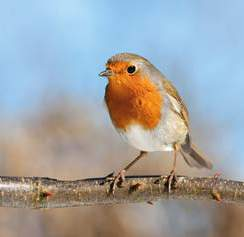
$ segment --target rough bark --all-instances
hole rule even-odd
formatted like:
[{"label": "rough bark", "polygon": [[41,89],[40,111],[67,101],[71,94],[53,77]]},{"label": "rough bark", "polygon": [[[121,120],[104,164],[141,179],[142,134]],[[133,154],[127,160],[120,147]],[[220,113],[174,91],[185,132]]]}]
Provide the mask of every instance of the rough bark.
[{"label": "rough bark", "polygon": [[50,208],[75,207],[89,205],[97,205],[127,203],[152,202],[161,199],[177,199],[212,200],[224,202],[244,203],[244,183],[237,181],[223,179],[215,177],[194,177],[178,176],[173,186],[169,196],[167,189],[167,176],[163,177],[159,180],[159,176],[127,176],[122,187],[115,190],[115,195],[108,195],[110,184],[103,178],[94,178],[71,181],[64,181],[55,179],[40,177],[0,177],[0,207],[30,208]]}]

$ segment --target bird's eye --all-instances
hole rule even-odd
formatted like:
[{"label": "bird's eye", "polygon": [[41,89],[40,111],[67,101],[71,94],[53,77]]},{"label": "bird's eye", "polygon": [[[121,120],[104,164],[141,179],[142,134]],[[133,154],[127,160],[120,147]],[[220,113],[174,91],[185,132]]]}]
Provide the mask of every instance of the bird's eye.
[{"label": "bird's eye", "polygon": [[133,65],[132,65],[128,67],[127,70],[128,73],[131,74],[135,73],[136,69],[137,68]]}]

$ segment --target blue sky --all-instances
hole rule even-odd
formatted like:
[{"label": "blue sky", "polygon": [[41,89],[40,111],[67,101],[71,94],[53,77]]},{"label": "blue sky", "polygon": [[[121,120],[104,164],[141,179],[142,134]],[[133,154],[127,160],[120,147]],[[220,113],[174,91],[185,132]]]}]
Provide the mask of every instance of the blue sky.
[{"label": "blue sky", "polygon": [[17,116],[27,110],[32,110],[44,92],[52,94],[58,91],[65,91],[82,101],[90,102],[100,106],[106,81],[98,78],[98,74],[102,69],[107,58],[116,53],[125,51],[139,54],[146,57],[151,61],[176,85],[192,112],[193,124],[198,125],[195,119],[199,117],[214,121],[222,130],[221,144],[228,154],[235,157],[236,161],[244,165],[241,159],[244,153],[241,149],[243,145],[243,136],[244,106],[243,102],[244,76],[244,20],[243,11],[244,3],[240,1],[196,1],[192,0],[186,1],[109,1],[47,0],[41,1],[14,0],[10,1],[1,1],[0,7],[0,108],[11,116]]}]

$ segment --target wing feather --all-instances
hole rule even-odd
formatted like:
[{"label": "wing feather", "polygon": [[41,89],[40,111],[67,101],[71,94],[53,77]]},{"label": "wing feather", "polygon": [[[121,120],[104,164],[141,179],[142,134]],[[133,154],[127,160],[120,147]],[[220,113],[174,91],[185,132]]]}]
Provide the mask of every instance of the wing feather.
[{"label": "wing feather", "polygon": [[171,82],[165,79],[163,81],[163,86],[167,94],[172,105],[173,110],[182,118],[185,123],[188,128],[189,126],[189,116],[188,111],[182,99],[174,86],[173,86]]}]

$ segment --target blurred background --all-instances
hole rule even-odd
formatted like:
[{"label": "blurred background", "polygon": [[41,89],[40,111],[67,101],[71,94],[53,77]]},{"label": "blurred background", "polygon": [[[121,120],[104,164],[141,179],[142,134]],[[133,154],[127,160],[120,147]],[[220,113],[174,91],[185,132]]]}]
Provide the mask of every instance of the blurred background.
[{"label": "blurred background", "polygon": [[[101,176],[120,169],[136,155],[137,151],[126,145],[114,131],[103,103],[103,98],[106,79],[98,77],[98,73],[103,70],[106,60],[114,54],[121,52],[131,52],[139,54],[147,58],[173,82],[186,102],[191,116],[191,130],[195,142],[214,163],[214,170],[210,172],[188,168],[179,158],[178,167],[178,174],[203,176],[221,172],[223,177],[244,180],[243,126],[244,116],[243,92],[244,86],[244,30],[243,1],[193,1],[118,1],[46,0],[40,1],[14,0],[0,2],[0,168],[0,175],[37,176],[46,176],[63,179],[74,179]],[[86,236],[90,237],[103,236],[130,236],[201,237],[208,236],[215,237],[244,236],[244,210],[241,206],[218,204],[213,202],[181,201],[160,201],[151,206],[144,203],[140,204],[66,209],[58,209],[42,211],[10,209],[1,209],[0,222],[0,236]],[[168,174],[172,164],[171,155],[166,153],[152,153],[148,158],[138,163],[128,174]]]}]

